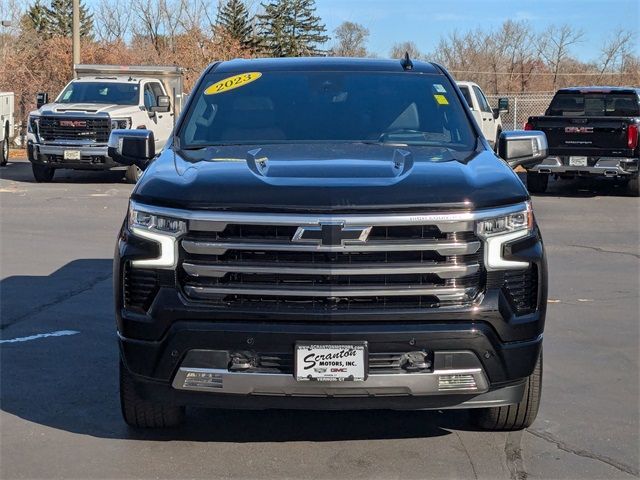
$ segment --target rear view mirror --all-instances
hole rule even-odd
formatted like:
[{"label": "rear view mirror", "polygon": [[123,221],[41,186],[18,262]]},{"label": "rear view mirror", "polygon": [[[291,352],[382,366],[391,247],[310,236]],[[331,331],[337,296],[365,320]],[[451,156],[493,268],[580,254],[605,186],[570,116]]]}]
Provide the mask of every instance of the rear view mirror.
[{"label": "rear view mirror", "polygon": [[41,92],[36,94],[36,108],[39,109],[44,105],[48,103],[49,103],[48,98],[48,93],[44,92]]},{"label": "rear view mirror", "polygon": [[498,99],[498,111],[508,113],[509,111],[509,99],[505,97],[503,97]]},{"label": "rear view mirror", "polygon": [[157,98],[157,106],[152,107],[151,110],[155,112],[164,113],[169,111],[170,109],[170,97],[165,95],[159,95]]},{"label": "rear view mirror", "polygon": [[155,157],[155,141],[153,132],[149,130],[138,129],[132,130],[114,129],[110,135],[108,145],[108,156],[121,165],[135,165],[144,170],[152,159]]},{"label": "rear view mirror", "polygon": [[548,155],[548,146],[546,136],[542,131],[514,131],[502,132],[499,138],[498,145],[498,155],[502,158],[512,167],[520,166],[531,167],[543,161]]}]

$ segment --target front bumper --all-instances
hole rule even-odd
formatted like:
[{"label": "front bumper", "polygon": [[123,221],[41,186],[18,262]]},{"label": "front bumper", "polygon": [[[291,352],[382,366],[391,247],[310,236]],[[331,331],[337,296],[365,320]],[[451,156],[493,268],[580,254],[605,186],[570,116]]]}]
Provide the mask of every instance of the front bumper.
[{"label": "front bumper", "polygon": [[[32,163],[41,164],[57,168],[79,169],[86,170],[105,170],[123,168],[122,165],[115,162],[107,155],[107,144],[76,144],[70,143],[66,144],[48,144],[28,143],[28,158]],[[80,151],[80,160],[69,160],[64,158],[64,152],[69,150]]]},{"label": "front bumper", "polygon": [[[162,340],[156,342],[135,340],[119,336],[123,363],[136,380],[138,393],[143,397],[176,405],[194,405],[229,408],[309,408],[313,409],[360,408],[424,409],[437,408],[468,408],[506,405],[520,402],[525,379],[532,372],[542,344],[542,336],[523,342],[500,342],[489,326],[470,323],[451,324],[443,323],[366,325],[279,324],[220,322],[177,322]],[[372,372],[364,382],[297,382],[292,374],[260,371],[240,372],[230,371],[222,353],[238,351],[269,352],[291,352],[296,341],[328,341],[346,342],[367,341],[370,353],[420,350],[432,352],[433,366],[428,372]],[[477,388],[439,389],[440,375],[471,375]],[[186,382],[188,372],[206,372],[216,378],[209,386]]]},{"label": "front bumper", "polygon": [[621,177],[628,178],[638,174],[638,158],[617,158],[613,157],[587,158],[587,166],[578,166],[570,165],[569,157],[549,157],[541,163],[528,170],[539,173],[578,176],[590,176]]}]

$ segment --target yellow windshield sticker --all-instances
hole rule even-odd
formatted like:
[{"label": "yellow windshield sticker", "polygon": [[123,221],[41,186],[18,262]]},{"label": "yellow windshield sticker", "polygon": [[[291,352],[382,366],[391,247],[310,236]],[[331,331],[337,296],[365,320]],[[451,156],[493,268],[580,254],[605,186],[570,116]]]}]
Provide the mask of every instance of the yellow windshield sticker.
[{"label": "yellow windshield sticker", "polygon": [[205,91],[205,95],[212,95],[221,93],[244,86],[258,79],[263,75],[259,72],[248,72],[226,78],[215,83],[208,87]]},{"label": "yellow windshield sticker", "polygon": [[449,103],[447,99],[444,95],[440,94],[434,94],[434,97],[436,101],[439,105],[448,105]]}]

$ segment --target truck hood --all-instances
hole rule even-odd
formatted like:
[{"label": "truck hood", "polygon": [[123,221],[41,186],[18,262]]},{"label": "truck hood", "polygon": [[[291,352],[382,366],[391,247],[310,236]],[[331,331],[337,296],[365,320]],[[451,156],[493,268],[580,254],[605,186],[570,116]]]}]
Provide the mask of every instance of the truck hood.
[{"label": "truck hood", "polygon": [[93,115],[106,113],[113,117],[126,117],[140,111],[140,107],[136,105],[129,105],[125,106],[121,105],[113,104],[69,103],[51,103],[43,106],[36,113],[40,115],[60,115],[64,114],[71,115],[75,114],[80,115],[90,114]]},{"label": "truck hood", "polygon": [[194,151],[167,149],[150,165],[133,192],[132,198],[145,203],[190,209],[340,211],[454,209],[484,208],[521,202],[529,198],[526,188],[507,164],[489,151],[459,152],[444,148],[362,144],[327,145],[321,144],[282,145],[213,147]]}]

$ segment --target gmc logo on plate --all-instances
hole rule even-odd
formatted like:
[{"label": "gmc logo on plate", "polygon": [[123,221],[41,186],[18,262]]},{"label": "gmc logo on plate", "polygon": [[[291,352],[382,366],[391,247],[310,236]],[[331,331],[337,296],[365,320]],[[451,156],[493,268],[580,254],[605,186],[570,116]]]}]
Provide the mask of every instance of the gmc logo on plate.
[{"label": "gmc logo on plate", "polygon": [[593,133],[593,127],[565,127],[565,133]]},{"label": "gmc logo on plate", "polygon": [[86,127],[87,123],[85,120],[60,120],[59,122],[59,126],[64,127],[70,127],[79,128]]}]

